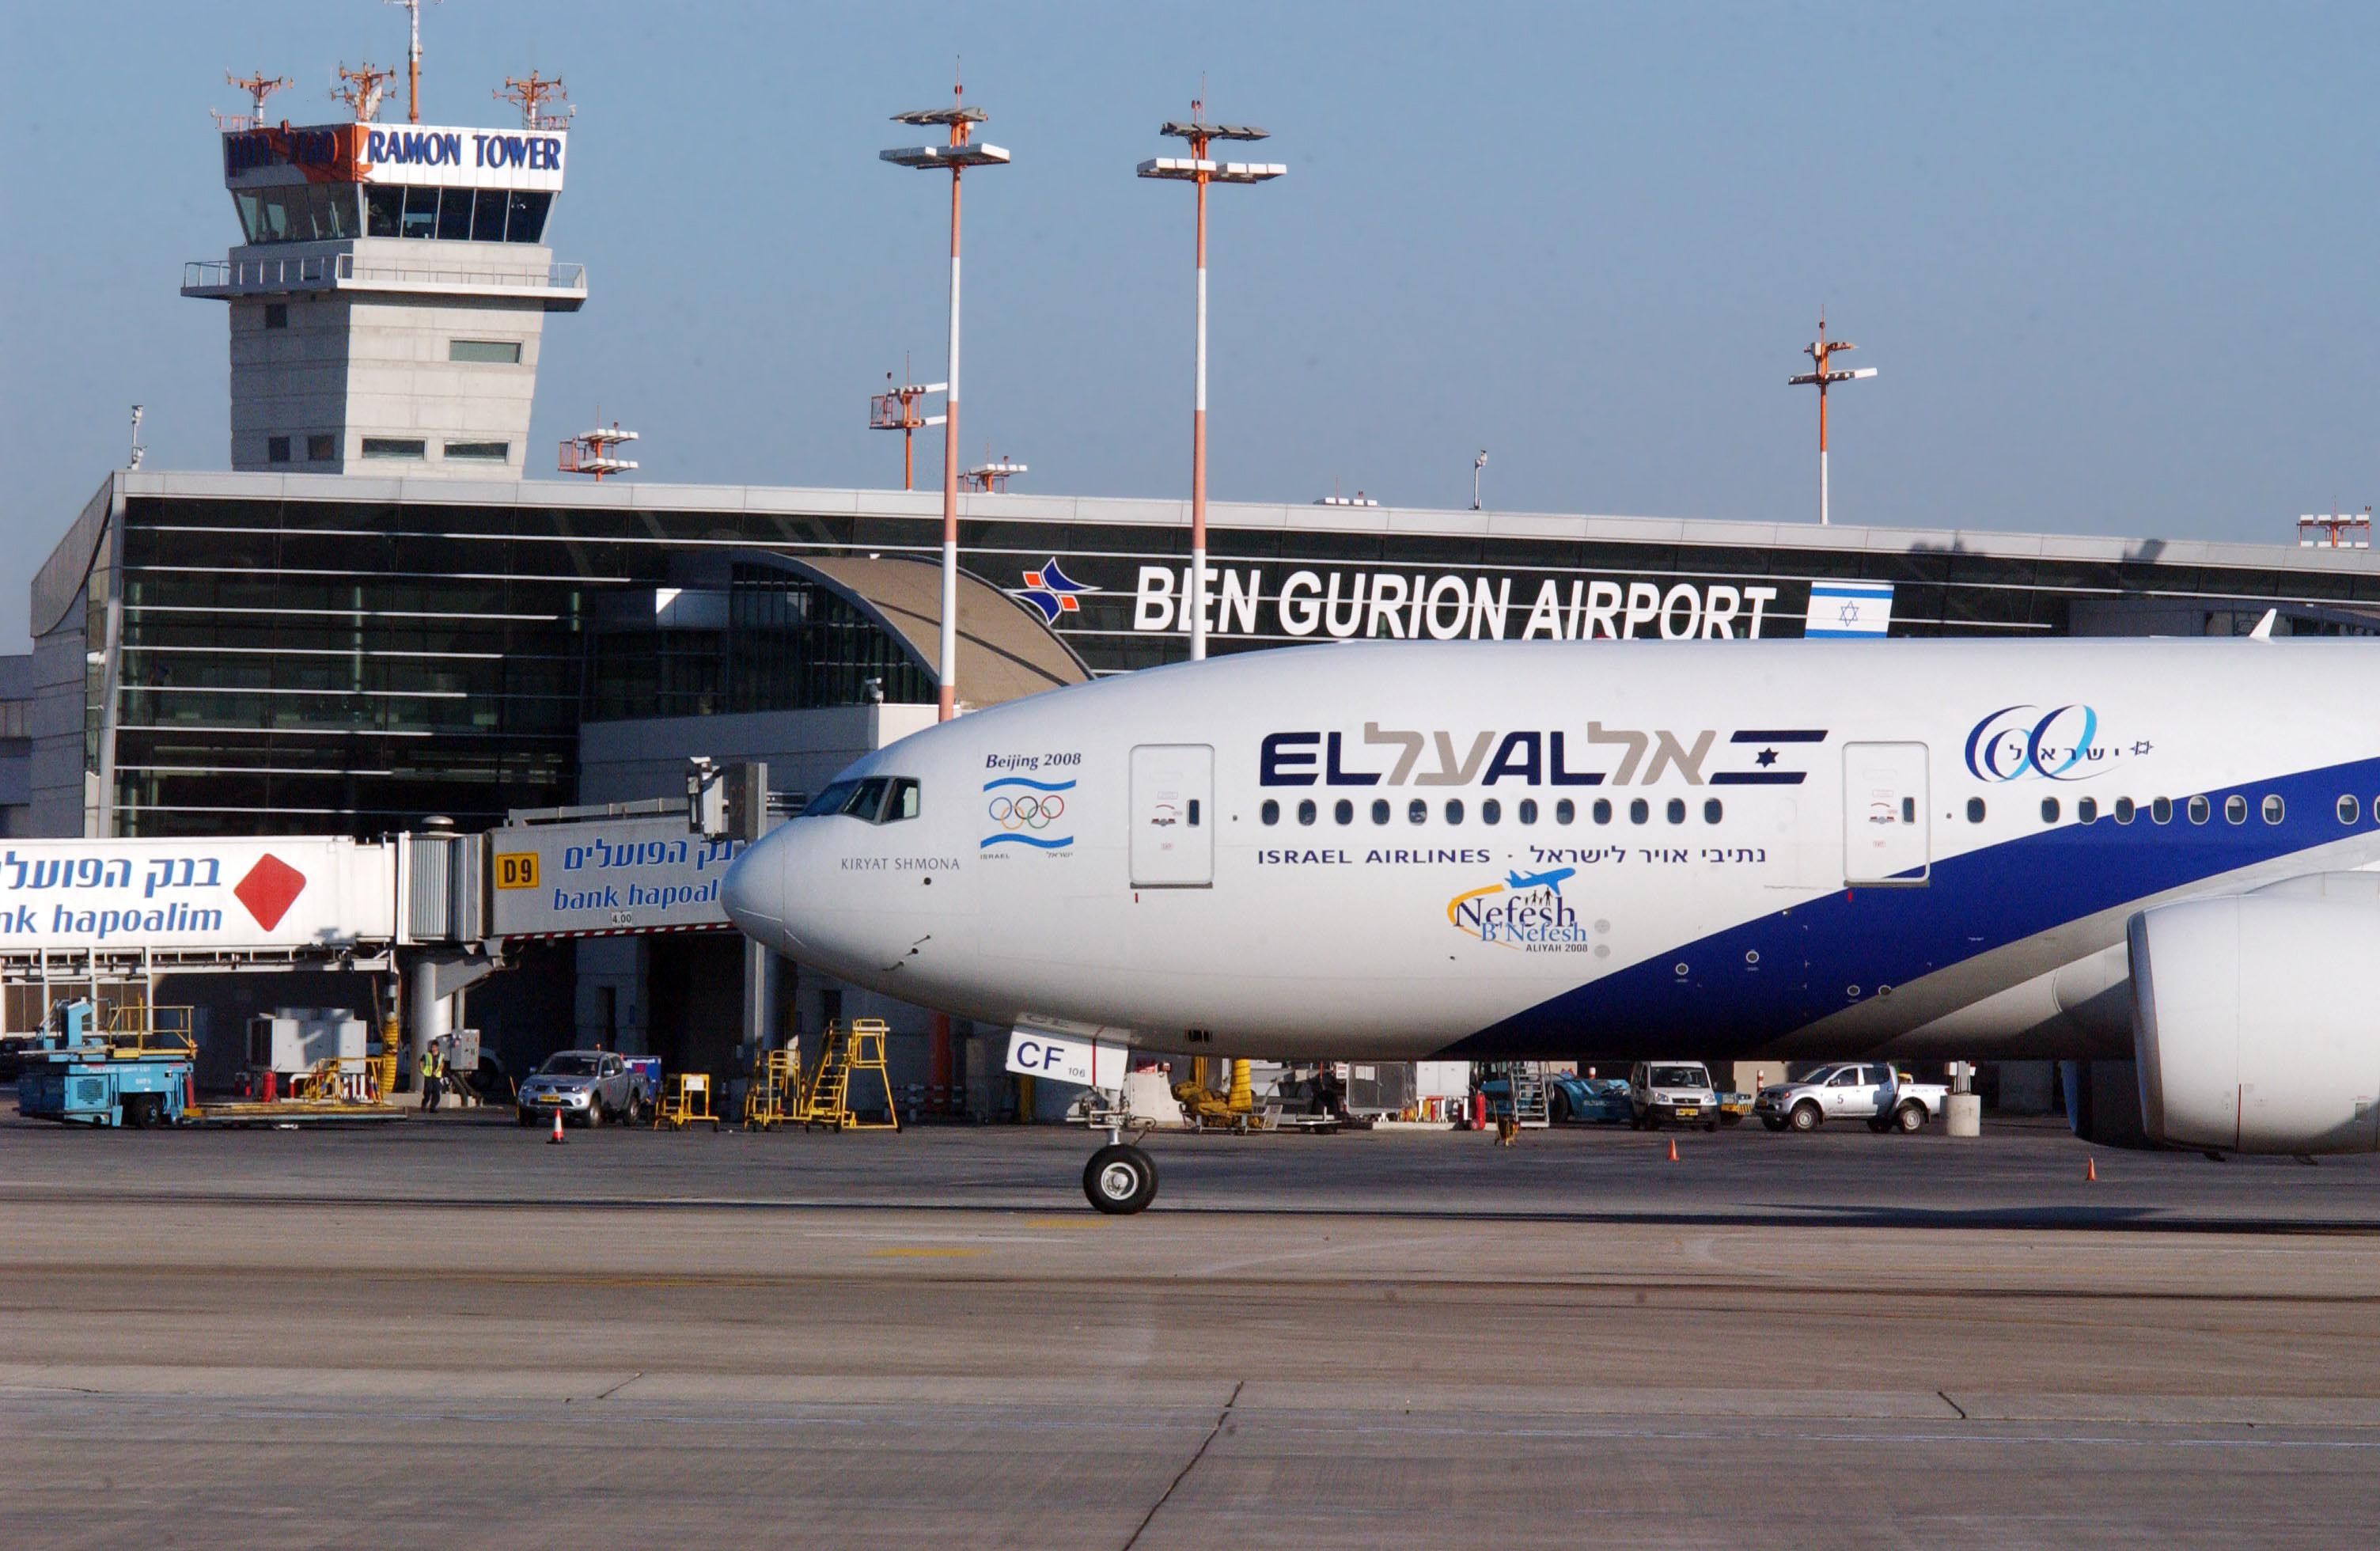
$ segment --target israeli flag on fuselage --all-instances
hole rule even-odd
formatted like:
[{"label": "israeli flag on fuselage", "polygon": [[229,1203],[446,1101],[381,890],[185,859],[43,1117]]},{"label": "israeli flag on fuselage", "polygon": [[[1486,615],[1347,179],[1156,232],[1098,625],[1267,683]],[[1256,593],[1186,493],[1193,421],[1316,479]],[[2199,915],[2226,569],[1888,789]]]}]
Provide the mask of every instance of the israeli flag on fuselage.
[{"label": "israeli flag on fuselage", "polygon": [[1805,638],[1883,637],[1888,635],[1891,617],[1893,588],[1890,583],[1813,582],[1805,620]]}]

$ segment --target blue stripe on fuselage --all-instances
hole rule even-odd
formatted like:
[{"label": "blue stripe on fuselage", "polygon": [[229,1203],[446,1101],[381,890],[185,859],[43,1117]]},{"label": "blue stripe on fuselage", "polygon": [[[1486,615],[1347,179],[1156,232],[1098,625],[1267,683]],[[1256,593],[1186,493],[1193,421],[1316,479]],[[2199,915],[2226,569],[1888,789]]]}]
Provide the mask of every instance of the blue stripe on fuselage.
[{"label": "blue stripe on fuselage", "polygon": [[[2380,759],[2355,761],[2207,793],[2213,815],[2203,827],[2188,823],[2185,799],[2176,797],[2172,822],[2155,825],[2144,801],[2133,824],[2119,826],[2106,812],[2092,824],[2067,824],[1934,862],[1927,886],[1843,889],[1682,945],[1547,1000],[1456,1042],[1442,1053],[1460,1060],[1570,1054],[1583,1048],[1689,1048],[1715,1053],[1756,1048],[1855,1004],[1847,988],[1899,985],[2090,915],[2296,853],[2373,832]],[[2029,782],[1994,788],[1991,801],[2033,804],[2048,795],[2069,804],[2092,794],[2065,785]],[[2247,820],[2235,826],[2223,819],[2225,798],[2237,794],[2250,804]],[[2275,794],[2287,805],[2281,824],[2263,822],[2261,802]],[[2356,820],[2341,824],[2335,806],[2343,794],[2358,798]]]}]

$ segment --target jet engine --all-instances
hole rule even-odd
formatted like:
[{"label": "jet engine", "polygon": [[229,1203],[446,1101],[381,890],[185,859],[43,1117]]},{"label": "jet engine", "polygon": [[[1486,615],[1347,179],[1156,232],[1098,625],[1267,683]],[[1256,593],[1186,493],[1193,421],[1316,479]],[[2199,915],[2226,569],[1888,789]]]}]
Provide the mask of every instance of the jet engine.
[{"label": "jet engine", "polygon": [[2136,1052],[2143,1117],[2149,1135],[2174,1145],[2205,1150],[2297,1155],[2374,1150],[2380,1145],[2380,900],[2273,892],[2180,903],[2135,914],[2128,925]]}]

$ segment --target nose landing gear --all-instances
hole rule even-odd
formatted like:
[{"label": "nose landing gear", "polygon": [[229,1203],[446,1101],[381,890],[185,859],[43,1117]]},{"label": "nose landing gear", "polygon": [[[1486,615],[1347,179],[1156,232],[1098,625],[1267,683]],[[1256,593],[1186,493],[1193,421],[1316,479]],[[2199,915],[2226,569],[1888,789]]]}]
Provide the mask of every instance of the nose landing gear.
[{"label": "nose landing gear", "polygon": [[1123,1142],[1122,1133],[1134,1121],[1123,1106],[1122,1095],[1100,1090],[1095,1095],[1099,1103],[1092,1117],[1094,1125],[1106,1128],[1109,1142],[1094,1153],[1084,1169],[1084,1190],[1092,1207],[1105,1215],[1134,1215],[1147,1208],[1156,1196],[1159,1181],[1155,1160],[1136,1143],[1153,1128],[1153,1122],[1140,1121],[1134,1143]]},{"label": "nose landing gear", "polygon": [[1112,1143],[1097,1150],[1085,1167],[1084,1184],[1087,1196],[1096,1210],[1108,1215],[1133,1215],[1144,1210],[1157,1194],[1158,1176],[1154,1161],[1145,1150],[1130,1144]]}]

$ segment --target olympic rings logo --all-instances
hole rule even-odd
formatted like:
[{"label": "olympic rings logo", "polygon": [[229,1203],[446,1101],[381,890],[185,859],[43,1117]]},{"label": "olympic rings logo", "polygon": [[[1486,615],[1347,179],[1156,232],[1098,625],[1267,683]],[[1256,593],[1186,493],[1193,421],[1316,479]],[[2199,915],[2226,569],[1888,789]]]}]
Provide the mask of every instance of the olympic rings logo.
[{"label": "olympic rings logo", "polygon": [[989,806],[989,816],[1004,830],[1013,831],[1024,829],[1041,830],[1064,814],[1065,804],[1062,795],[1050,794],[995,797]]}]

